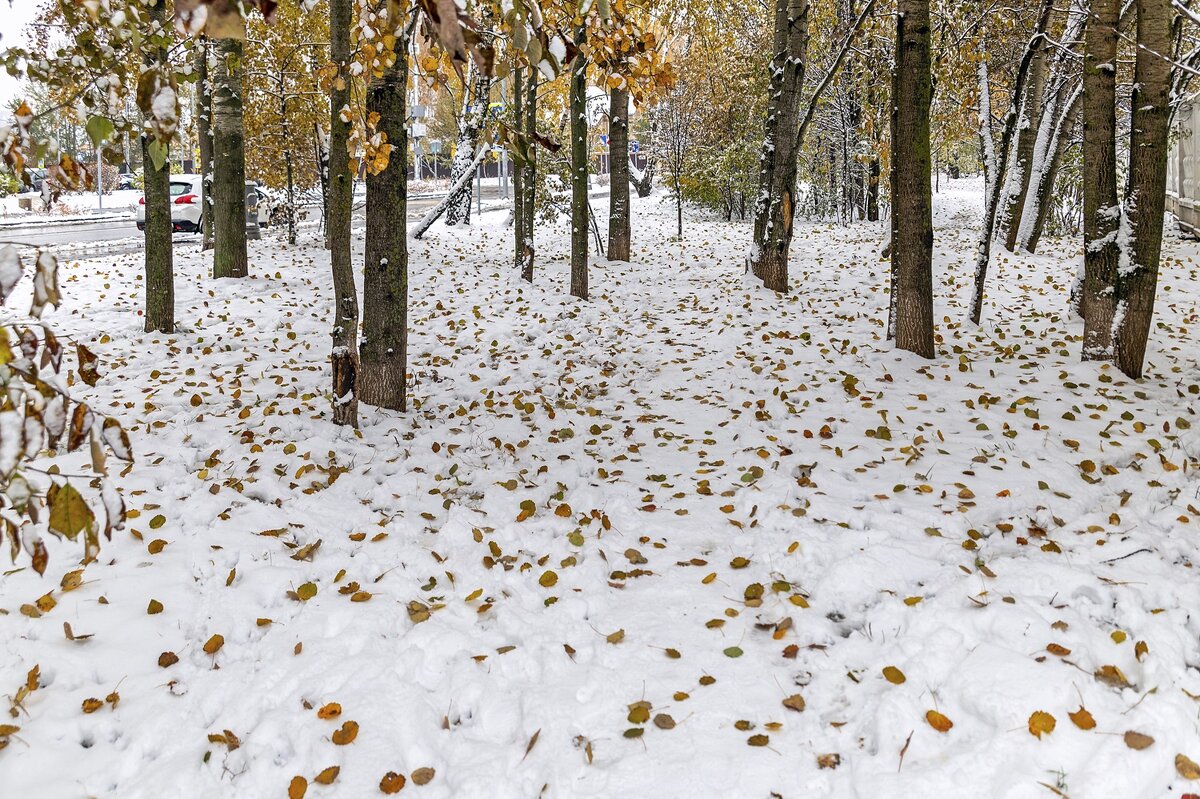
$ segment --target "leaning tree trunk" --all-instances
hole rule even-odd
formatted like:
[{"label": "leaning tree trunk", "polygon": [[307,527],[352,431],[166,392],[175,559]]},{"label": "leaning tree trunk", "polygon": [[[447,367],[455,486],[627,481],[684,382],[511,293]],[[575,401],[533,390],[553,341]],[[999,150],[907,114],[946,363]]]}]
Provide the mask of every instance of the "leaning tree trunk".
[{"label": "leaning tree trunk", "polygon": [[367,96],[367,111],[379,115],[377,128],[392,146],[388,166],[379,174],[368,174],[366,182],[366,237],[363,286],[362,337],[360,346],[359,395],[363,403],[402,411],[406,408],[407,320],[407,249],[406,238],[407,144],[405,90],[408,72],[405,48],[398,47],[396,64],[382,76],[372,79]]},{"label": "leaning tree trunk", "polygon": [[213,216],[215,239],[213,274],[215,278],[247,276],[246,196],[244,155],[243,88],[243,45],[240,39],[227,38],[216,41],[216,57],[213,72],[213,153],[214,169],[213,192]]},{"label": "leaning tree trunk", "polygon": [[907,99],[892,105],[892,153],[891,192],[893,207],[891,222],[891,258],[895,340],[898,347],[926,358],[934,358],[932,283],[932,247],[933,243],[930,136],[930,107],[932,95],[929,0],[898,0],[896,50],[892,97]]},{"label": "leaning tree trunk", "polygon": [[809,0],[776,0],[772,58],[769,68],[768,104],[754,217],[754,235],[750,258],[751,270],[767,287],[783,293],[788,289],[788,254],[792,233],[799,139],[801,93],[805,72],[808,36]]},{"label": "leaning tree trunk", "polygon": [[629,94],[624,88],[614,88],[610,90],[609,135],[610,165],[610,204],[607,258],[614,261],[629,261],[631,247],[628,118]]},{"label": "leaning tree trunk", "polygon": [[[580,54],[572,62],[569,100],[571,145],[570,149],[571,187],[571,295],[583,299],[588,299],[588,238],[589,210],[587,186],[588,182],[588,154],[586,104],[587,83],[586,78],[587,59]],[[583,45],[586,35],[585,29],[581,24],[575,31],[575,41],[577,45]]]},{"label": "leaning tree trunk", "polygon": [[1009,252],[1015,251],[1019,224],[1029,189],[1032,172],[1035,166],[1035,150],[1042,119],[1048,57],[1046,43],[1039,39],[1031,64],[1018,124],[1017,139],[1013,167],[1007,178],[1007,185],[998,217],[996,235],[1004,237],[1004,246]]},{"label": "leaning tree trunk", "polygon": [[350,170],[348,148],[349,124],[341,118],[341,109],[350,101],[349,82],[351,0],[330,0],[330,53],[337,70],[330,88],[330,127],[328,161],[327,223],[334,292],[334,316],[332,328],[332,373],[333,419],[335,424],[357,426],[357,396],[356,392],[357,358],[358,304],[351,258],[351,233],[352,175]]},{"label": "leaning tree trunk", "polygon": [[1133,94],[1128,185],[1126,196],[1129,237],[1127,266],[1118,270],[1116,284],[1118,303],[1114,333],[1115,363],[1130,378],[1141,378],[1153,312],[1162,242],[1170,117],[1169,98],[1172,63],[1160,54],[1170,53],[1173,16],[1170,0],[1137,0],[1137,48]]},{"label": "leaning tree trunk", "polygon": [[1084,128],[1083,161],[1085,267],[1082,307],[1085,323],[1082,356],[1084,360],[1109,360],[1112,356],[1112,334],[1115,311],[1115,281],[1119,259],[1118,232],[1121,214],[1117,196],[1116,169],[1116,78],[1115,69],[1118,47],[1118,0],[1092,0],[1091,13],[1085,33],[1083,90],[1084,94]]},{"label": "leaning tree trunk", "polygon": [[[984,213],[977,250],[971,306],[971,319],[976,325],[981,321],[983,300],[991,249],[991,242],[1006,176],[1009,154],[1019,115],[1018,110],[1033,57],[1045,33],[1053,7],[1053,0],[1042,0],[1041,10],[1032,36],[1026,47],[1015,78],[1012,97],[1004,122],[1000,145],[992,159],[991,173],[986,192]],[[990,110],[981,100],[981,114],[989,115],[987,124],[990,129]],[[986,72],[981,70],[982,80],[981,92],[986,90]],[[981,127],[986,121],[981,119]]]},{"label": "leaning tree trunk", "polygon": [[525,87],[523,134],[528,146],[528,159],[519,166],[524,211],[523,222],[521,275],[524,280],[532,282],[534,273],[535,241],[534,235],[535,223],[537,172],[537,148],[534,142],[537,131],[537,95],[538,71],[531,67]]},{"label": "leaning tree trunk", "polygon": [[1081,87],[1074,64],[1087,13],[1082,0],[1074,0],[1063,36],[1062,48],[1054,53],[1032,155],[1032,163],[1028,171],[1028,181],[1019,219],[1012,220],[1017,233],[1012,243],[1023,250],[1033,252],[1040,237],[1051,202],[1050,194],[1053,188],[1063,151],[1064,134],[1071,128],[1077,110]]},{"label": "leaning tree trunk", "polygon": [[212,88],[209,73],[209,39],[202,35],[196,45],[195,59],[197,76],[196,94],[196,114],[202,177],[201,214],[202,252],[214,247],[214,230],[212,206],[213,136],[212,131]]},{"label": "leaning tree trunk", "polygon": [[1049,213],[1054,204],[1052,194],[1062,160],[1071,138],[1069,132],[1075,127],[1081,106],[1082,87],[1077,84],[1072,94],[1065,102],[1065,109],[1059,116],[1048,147],[1049,156],[1025,206],[1019,236],[1019,245],[1025,252],[1034,253],[1042,236]]},{"label": "leaning tree trunk", "polygon": [[[145,331],[171,333],[175,330],[171,209],[169,159],[162,159],[161,167],[156,168],[150,153],[152,139],[145,134],[141,138],[145,203],[144,242],[145,250]],[[151,23],[160,27],[166,24],[166,0],[156,0],[149,10]],[[165,67],[167,63],[166,48],[160,47],[146,54],[145,63],[149,66]]]}]

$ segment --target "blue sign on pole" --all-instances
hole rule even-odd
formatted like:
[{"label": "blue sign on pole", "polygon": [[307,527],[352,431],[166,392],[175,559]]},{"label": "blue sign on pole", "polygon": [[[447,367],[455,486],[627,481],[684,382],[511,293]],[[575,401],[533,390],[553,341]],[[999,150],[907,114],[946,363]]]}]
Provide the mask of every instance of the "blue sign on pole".
[{"label": "blue sign on pole", "polygon": [[640,143],[637,141],[631,141],[629,144],[631,153],[638,153],[640,148]]},{"label": "blue sign on pole", "polygon": [[606,147],[609,145],[609,135],[605,134],[601,134],[600,137],[601,144]]}]

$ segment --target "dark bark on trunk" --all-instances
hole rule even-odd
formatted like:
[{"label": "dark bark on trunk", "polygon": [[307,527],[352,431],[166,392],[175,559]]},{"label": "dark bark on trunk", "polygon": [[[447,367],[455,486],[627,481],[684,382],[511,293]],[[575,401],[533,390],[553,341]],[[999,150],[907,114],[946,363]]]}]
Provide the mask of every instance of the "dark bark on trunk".
[{"label": "dark bark on trunk", "polygon": [[284,77],[281,72],[278,81],[280,100],[281,130],[284,146],[283,152],[285,161],[287,203],[287,216],[286,220],[288,239],[289,244],[293,245],[297,244],[297,228],[292,139],[289,121],[289,111]]},{"label": "dark bark on trunk", "polygon": [[381,77],[373,79],[367,94],[367,110],[379,114],[378,130],[385,134],[392,147],[387,168],[378,175],[367,174],[367,241],[363,267],[362,341],[359,346],[358,396],[366,404],[403,411],[406,401],[404,376],[408,363],[408,244],[407,240],[408,142],[404,88],[408,81],[408,62],[399,47],[395,66]]},{"label": "dark bark on trunk", "polygon": [[537,178],[537,148],[532,144],[537,130],[537,95],[538,71],[531,68],[526,82],[524,108],[525,117],[523,130],[526,141],[530,143],[528,161],[519,167],[521,174],[524,212],[523,259],[521,266],[522,278],[532,283],[534,277],[536,196]]},{"label": "dark bark on trunk", "polygon": [[866,210],[867,220],[873,222],[879,221],[879,189],[881,170],[881,163],[878,155],[872,155],[868,167]]},{"label": "dark bark on trunk", "polygon": [[905,99],[893,102],[891,195],[893,199],[891,255],[895,338],[897,347],[927,358],[934,358],[932,291],[932,248],[933,244],[930,139],[930,106],[932,97],[929,0],[899,0],[898,7],[895,67],[892,97]]},{"label": "dark bark on trunk", "polygon": [[210,41],[202,35],[196,46],[196,69],[198,78],[196,89],[196,112],[202,180],[202,214],[201,218],[202,236],[202,252],[214,247],[214,229],[212,205],[213,144],[212,129],[212,88],[209,73],[209,61]]},{"label": "dark bark on trunk", "polygon": [[341,119],[340,111],[349,101],[350,24],[352,0],[330,0],[331,57],[337,68],[330,94],[329,173],[327,203],[327,221],[334,294],[332,333],[332,374],[333,420],[335,424],[357,426],[357,392],[356,383],[358,369],[356,343],[359,313],[351,256],[351,213],[353,176],[350,171],[348,149],[349,125]]},{"label": "dark bark on trunk", "polygon": [[1082,304],[1085,323],[1082,356],[1084,360],[1109,360],[1112,356],[1112,329],[1116,306],[1114,285],[1119,259],[1118,231],[1120,220],[1116,179],[1116,77],[1118,0],[1093,0],[1085,35],[1084,70],[1084,137],[1083,152],[1085,281]]},{"label": "dark bark on trunk", "polygon": [[628,125],[628,92],[623,89],[611,89],[610,94],[609,133],[610,167],[610,205],[607,258],[614,261],[629,261],[631,248]]},{"label": "dark bark on trunk", "polygon": [[244,277],[248,275],[247,253],[243,105],[243,44],[239,39],[221,39],[216,42],[215,63],[213,71],[213,136],[214,152],[213,213],[215,240],[213,277]]},{"label": "dark bark on trunk", "polygon": [[1162,56],[1171,52],[1173,13],[1169,0],[1137,0],[1137,40],[1130,147],[1130,165],[1126,201],[1129,233],[1129,266],[1118,270],[1117,283],[1118,311],[1114,335],[1115,363],[1130,378],[1141,378],[1153,313],[1162,242],[1170,116],[1169,93],[1171,82],[1171,62]]},{"label": "dark bark on trunk", "polygon": [[1005,248],[1011,252],[1015,250],[1020,221],[1029,188],[1037,135],[1042,117],[1048,57],[1046,44],[1040,40],[1032,60],[1018,127],[1016,150],[1010,184],[999,217],[997,234],[1005,237]]},{"label": "dark bark on trunk", "polygon": [[807,57],[809,0],[777,0],[774,28],[773,57],[770,65],[769,96],[763,148],[760,158],[759,191],[755,206],[754,237],[750,259],[751,270],[770,289],[781,292],[788,291],[788,259],[793,225],[798,151],[800,143],[800,103]]},{"label": "dark bark on trunk", "polygon": [[[172,238],[169,161],[164,162],[161,169],[156,169],[149,153],[150,138],[145,135],[141,136],[145,205],[144,239],[145,253],[145,332],[173,333],[175,328]],[[166,26],[166,0],[156,0],[149,10],[151,22]],[[146,65],[163,64],[167,59],[166,48],[158,48],[144,57]]]},{"label": "dark bark on trunk", "polygon": [[[588,299],[588,215],[589,209],[587,192],[588,174],[588,154],[586,108],[586,72],[587,60],[580,53],[572,62],[569,105],[570,110],[571,162],[571,188],[572,192],[571,209],[571,294],[582,299]],[[585,30],[581,25],[575,31],[575,41],[577,45],[583,44],[586,37]]]},{"label": "dark bark on trunk", "polygon": [[652,153],[647,158],[646,168],[642,173],[641,179],[635,179],[632,175],[632,170],[630,170],[630,180],[640,198],[644,198],[649,197],[653,189],[653,182],[657,165],[657,159],[656,155]]}]

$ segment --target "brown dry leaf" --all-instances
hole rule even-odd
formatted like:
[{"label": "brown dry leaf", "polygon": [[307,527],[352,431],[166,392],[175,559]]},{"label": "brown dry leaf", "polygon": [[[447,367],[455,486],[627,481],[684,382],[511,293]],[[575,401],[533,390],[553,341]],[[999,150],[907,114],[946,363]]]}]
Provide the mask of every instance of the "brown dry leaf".
[{"label": "brown dry leaf", "polygon": [[1126,745],[1130,748],[1136,750],[1144,750],[1153,744],[1154,740],[1151,736],[1138,732],[1130,730],[1125,732],[1123,737]]},{"label": "brown dry leaf", "polygon": [[1111,687],[1120,688],[1130,687],[1129,681],[1120,669],[1114,665],[1103,665],[1094,674],[1095,679]]},{"label": "brown dry leaf", "polygon": [[1078,710],[1068,714],[1072,722],[1079,728],[1084,730],[1088,730],[1092,729],[1097,725],[1091,713],[1082,706]]},{"label": "brown dry leaf", "polygon": [[340,745],[346,745],[352,743],[357,736],[359,728],[358,723],[352,720],[345,721],[341,728],[333,733],[332,738],[333,743]]},{"label": "brown dry leaf", "polygon": [[624,639],[625,633],[624,629],[620,629],[606,636],[606,641],[611,644],[619,644]]},{"label": "brown dry leaf", "polygon": [[163,612],[164,608],[163,604],[159,601],[155,599],[151,599],[147,608],[147,614],[152,615],[158,614]]},{"label": "brown dry leaf", "polygon": [[89,714],[94,712],[102,707],[104,703],[99,699],[94,697],[85,699],[82,704],[82,709],[85,714]]},{"label": "brown dry leaf", "polygon": [[805,710],[805,701],[802,695],[798,694],[794,694],[786,698],[782,702],[783,706],[794,711],[801,712]]},{"label": "brown dry leaf", "polygon": [[840,765],[841,761],[840,753],[827,753],[818,755],[817,760],[819,768],[824,769],[835,769]]},{"label": "brown dry leaf", "polygon": [[1046,650],[1052,654],[1061,657],[1065,657],[1071,654],[1071,650],[1056,643],[1051,643],[1046,646]]},{"label": "brown dry leaf", "polygon": [[314,777],[314,782],[324,785],[332,784],[337,778],[340,772],[340,767],[335,765],[324,769],[318,775]]},{"label": "brown dry leaf", "polygon": [[162,668],[167,668],[179,662],[179,657],[173,652],[167,651],[162,653],[161,653],[158,659],[158,665]]},{"label": "brown dry leaf", "polygon": [[303,799],[306,793],[308,785],[307,780],[301,776],[294,776],[291,781],[288,788],[288,799]]},{"label": "brown dry leaf", "polygon": [[527,757],[536,744],[540,735],[540,727],[531,737],[528,743],[522,759],[522,761]]},{"label": "brown dry leaf", "polygon": [[380,785],[380,791],[385,794],[395,794],[402,790],[408,780],[403,775],[398,773],[388,771],[381,780]]},{"label": "brown dry leaf", "polygon": [[1175,760],[1175,766],[1178,773],[1182,778],[1189,780],[1200,780],[1200,766],[1185,755],[1181,753],[1176,755]]},{"label": "brown dry leaf", "polygon": [[431,767],[421,767],[412,772],[411,777],[412,781],[417,785],[424,785],[432,781],[435,775],[435,769]]},{"label": "brown dry leaf", "polygon": [[214,634],[203,646],[203,651],[208,654],[212,655],[221,649],[224,643],[224,639],[222,635],[218,634]]},{"label": "brown dry leaf", "polygon": [[906,677],[900,669],[894,666],[885,666],[882,671],[883,675],[888,682],[898,686],[906,681]]},{"label": "brown dry leaf", "polygon": [[1053,732],[1056,726],[1056,720],[1054,716],[1046,712],[1038,710],[1032,713],[1028,720],[1028,729],[1030,734],[1040,739],[1043,734],[1048,734]]},{"label": "brown dry leaf", "polygon": [[935,710],[929,710],[926,714],[926,719],[930,726],[939,732],[944,733],[948,732],[953,726],[953,722],[946,716]]},{"label": "brown dry leaf", "polygon": [[340,704],[335,702],[330,702],[318,709],[317,714],[320,719],[333,719],[340,715],[342,711]]},{"label": "brown dry leaf", "polygon": [[671,715],[660,713],[654,716],[653,723],[660,729],[669,730],[675,728],[676,723]]}]

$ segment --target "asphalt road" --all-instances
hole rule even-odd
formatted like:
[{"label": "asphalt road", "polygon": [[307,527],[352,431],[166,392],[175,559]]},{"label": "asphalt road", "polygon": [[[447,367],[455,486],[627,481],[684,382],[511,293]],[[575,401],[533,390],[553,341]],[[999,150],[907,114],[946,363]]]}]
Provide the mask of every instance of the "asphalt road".
[{"label": "asphalt road", "polygon": [[[69,247],[72,252],[79,250],[79,254],[94,255],[118,254],[140,250],[142,233],[138,230],[131,214],[128,219],[111,219],[69,224],[44,224],[0,227],[0,242],[35,247]],[[408,202],[408,218],[418,218],[441,201],[443,196],[411,197]],[[355,229],[361,229],[365,217],[362,198],[357,198],[352,223]],[[501,198],[498,188],[486,185],[483,190],[483,203],[494,203]],[[199,240],[198,234],[175,233],[174,242],[180,245],[193,244]],[[306,209],[309,220],[319,219],[319,208],[313,206]]]}]

